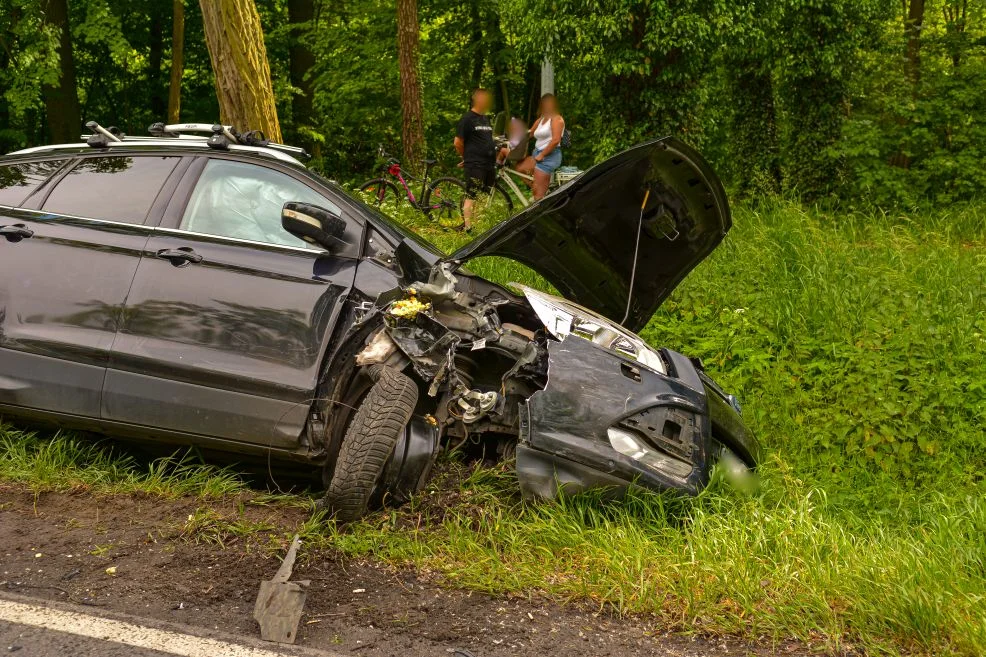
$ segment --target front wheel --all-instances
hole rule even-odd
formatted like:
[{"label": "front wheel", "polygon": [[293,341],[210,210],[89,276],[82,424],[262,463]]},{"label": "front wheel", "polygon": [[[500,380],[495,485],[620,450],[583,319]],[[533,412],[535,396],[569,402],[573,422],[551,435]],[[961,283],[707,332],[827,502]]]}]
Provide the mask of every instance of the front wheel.
[{"label": "front wheel", "polygon": [[359,191],[364,193],[369,203],[377,207],[386,206],[396,209],[399,205],[401,198],[400,192],[395,184],[383,178],[377,178],[366,181],[359,187]]},{"label": "front wheel", "polygon": [[464,223],[462,211],[464,202],[467,197],[464,181],[451,177],[442,177],[434,180],[428,188],[426,196],[423,200],[423,208],[426,214],[434,221],[447,228],[460,228]]},{"label": "front wheel", "polygon": [[418,399],[417,385],[407,376],[390,367],[378,365],[370,369],[369,374],[374,383],[359,405],[346,431],[325,496],[326,504],[340,522],[353,521],[363,516],[377,495],[385,468],[412,415]]}]

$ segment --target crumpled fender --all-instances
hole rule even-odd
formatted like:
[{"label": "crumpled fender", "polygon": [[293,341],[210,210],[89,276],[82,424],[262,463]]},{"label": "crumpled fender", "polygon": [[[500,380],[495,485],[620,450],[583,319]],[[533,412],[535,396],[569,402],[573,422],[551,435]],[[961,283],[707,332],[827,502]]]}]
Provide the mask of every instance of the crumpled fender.
[{"label": "crumpled fender", "polygon": [[[693,364],[685,357],[670,351],[662,352],[671,365],[666,376],[630,362],[584,339],[569,335],[564,341],[548,343],[548,382],[544,389],[534,393],[522,407],[517,469],[522,490],[528,495],[553,498],[562,487],[569,493],[592,487],[637,484],[654,489],[676,489],[694,495],[708,482],[711,466],[711,429],[706,391]],[[658,456],[647,465],[614,449],[607,434],[610,427],[632,432]],[[660,459],[667,458],[668,467],[661,466]]]}]

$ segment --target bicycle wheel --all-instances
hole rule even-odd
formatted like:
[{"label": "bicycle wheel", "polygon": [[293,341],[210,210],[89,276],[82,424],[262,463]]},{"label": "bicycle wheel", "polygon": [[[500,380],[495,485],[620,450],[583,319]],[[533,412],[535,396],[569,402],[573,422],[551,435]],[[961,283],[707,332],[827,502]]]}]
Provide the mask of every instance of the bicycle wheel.
[{"label": "bicycle wheel", "polygon": [[396,185],[385,179],[381,178],[377,178],[366,181],[359,187],[359,191],[363,192],[367,202],[378,207],[392,207],[396,210],[400,203],[402,197]]},{"label": "bicycle wheel", "polygon": [[490,194],[489,208],[489,212],[497,221],[501,221],[509,217],[513,214],[513,201],[510,193],[498,180]]},{"label": "bicycle wheel", "polygon": [[427,197],[423,200],[422,209],[431,219],[448,228],[460,228],[464,223],[462,212],[463,203],[466,198],[466,190],[465,183],[457,178],[443,177],[434,180],[428,188]]}]

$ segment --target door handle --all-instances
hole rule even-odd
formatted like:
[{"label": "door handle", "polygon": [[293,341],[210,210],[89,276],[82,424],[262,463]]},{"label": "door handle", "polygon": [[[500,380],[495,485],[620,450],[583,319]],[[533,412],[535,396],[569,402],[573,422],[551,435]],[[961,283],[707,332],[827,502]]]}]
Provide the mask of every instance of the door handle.
[{"label": "door handle", "polygon": [[157,251],[156,256],[163,259],[169,260],[171,264],[177,267],[185,266],[191,263],[199,263],[203,260],[203,256],[196,253],[190,247],[180,247],[176,249],[165,249]]},{"label": "door handle", "polygon": [[19,239],[30,238],[34,235],[34,231],[21,224],[15,224],[13,225],[0,226],[0,235],[4,235],[10,241],[19,241]]}]

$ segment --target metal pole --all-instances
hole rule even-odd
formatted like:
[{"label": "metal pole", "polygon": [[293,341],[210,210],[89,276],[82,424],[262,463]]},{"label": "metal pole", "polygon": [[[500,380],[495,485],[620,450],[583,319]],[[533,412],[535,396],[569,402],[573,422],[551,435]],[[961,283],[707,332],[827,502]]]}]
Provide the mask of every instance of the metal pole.
[{"label": "metal pole", "polygon": [[549,58],[545,57],[541,67],[541,95],[547,94],[549,93],[554,94],[555,89],[554,80],[554,71],[553,66]]}]

